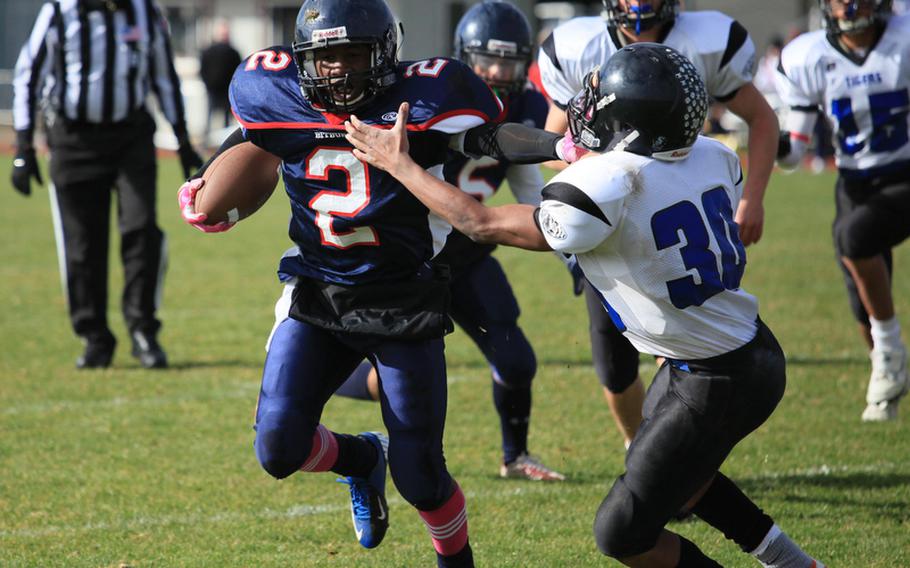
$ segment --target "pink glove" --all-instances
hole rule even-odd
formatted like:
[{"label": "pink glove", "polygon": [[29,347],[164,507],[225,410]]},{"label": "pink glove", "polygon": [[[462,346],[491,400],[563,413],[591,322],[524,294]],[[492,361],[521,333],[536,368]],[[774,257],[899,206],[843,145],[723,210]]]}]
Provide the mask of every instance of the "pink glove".
[{"label": "pink glove", "polygon": [[556,152],[560,159],[570,164],[576,161],[589,152],[589,150],[577,145],[574,141],[570,132],[566,131],[564,137],[557,142],[556,148]]},{"label": "pink glove", "polygon": [[233,227],[235,223],[227,222],[220,222],[212,225],[204,224],[208,217],[203,213],[196,213],[194,208],[196,192],[204,185],[204,179],[198,178],[184,183],[178,191],[178,204],[181,210],[181,215],[186,222],[200,231],[208,233],[215,233],[227,231]]}]

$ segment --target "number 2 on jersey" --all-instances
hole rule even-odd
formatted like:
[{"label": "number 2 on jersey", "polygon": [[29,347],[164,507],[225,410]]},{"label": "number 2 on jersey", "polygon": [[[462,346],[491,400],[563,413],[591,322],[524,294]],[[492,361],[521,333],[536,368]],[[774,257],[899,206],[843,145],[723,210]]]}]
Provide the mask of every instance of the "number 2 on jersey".
[{"label": "number 2 on jersey", "polygon": [[[654,214],[651,220],[651,227],[657,249],[661,250],[681,244],[680,231],[685,238],[685,245],[679,249],[686,270],[695,270],[701,282],[696,284],[694,276],[690,275],[666,282],[672,304],[680,309],[703,304],[706,300],[726,289],[731,290],[739,288],[745,265],[745,249],[738,236],[738,228],[733,219],[732,203],[723,187],[717,187],[702,194],[702,208],[707,219],[707,226],[697,206],[689,201],[681,201]],[[717,255],[710,247],[709,227],[720,249],[721,271],[718,270]]]},{"label": "number 2 on jersey", "polygon": [[349,231],[341,233],[335,231],[333,225],[335,217],[354,217],[367,206],[370,200],[369,172],[365,164],[356,158],[350,148],[334,148],[322,147],[315,150],[307,159],[306,179],[327,180],[331,170],[342,171],[347,179],[347,191],[323,190],[310,200],[309,205],[315,212],[315,221],[320,231],[322,245],[345,249],[359,245],[379,245],[379,240],[375,230],[369,226],[356,227]]}]

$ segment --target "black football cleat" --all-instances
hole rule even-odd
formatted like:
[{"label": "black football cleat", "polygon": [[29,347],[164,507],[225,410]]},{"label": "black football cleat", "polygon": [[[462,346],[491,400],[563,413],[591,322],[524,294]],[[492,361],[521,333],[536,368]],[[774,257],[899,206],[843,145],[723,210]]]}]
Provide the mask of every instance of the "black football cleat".
[{"label": "black football cleat", "polygon": [[83,353],[76,361],[76,365],[77,369],[98,369],[110,367],[116,343],[113,339],[107,341],[87,340]]},{"label": "black football cleat", "polygon": [[165,353],[154,336],[141,331],[135,331],[131,333],[132,345],[132,355],[137,358],[142,366],[148,369],[162,369],[167,368],[167,358]]}]

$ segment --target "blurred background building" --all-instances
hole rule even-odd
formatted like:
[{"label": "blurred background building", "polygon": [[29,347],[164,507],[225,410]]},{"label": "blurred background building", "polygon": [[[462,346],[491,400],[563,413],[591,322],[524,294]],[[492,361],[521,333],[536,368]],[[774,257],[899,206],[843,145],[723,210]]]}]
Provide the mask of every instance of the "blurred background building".
[{"label": "blurred background building", "polygon": [[[206,101],[205,90],[199,77],[198,53],[212,42],[217,23],[222,20],[229,23],[231,42],[243,56],[262,48],[278,44],[289,45],[293,39],[295,18],[300,5],[300,0],[159,0],[170,23],[174,50],[177,55],[177,71],[181,76],[187,107],[190,132],[199,137],[205,129]],[[405,29],[403,59],[412,59],[451,54],[453,28],[462,15],[477,0],[388,0],[396,14],[402,19]],[[816,4],[814,0],[684,0],[684,9],[695,10],[719,9],[736,18],[750,31],[760,55],[774,35],[785,37],[814,25],[812,12]],[[32,27],[35,18],[44,0],[0,0],[0,17],[4,31],[0,38],[0,127],[11,125],[12,71],[19,51]],[[569,2],[513,0],[528,16],[533,26],[544,33],[558,22],[579,15],[601,13],[601,0]],[[163,127],[160,145],[169,147],[169,129]]]}]

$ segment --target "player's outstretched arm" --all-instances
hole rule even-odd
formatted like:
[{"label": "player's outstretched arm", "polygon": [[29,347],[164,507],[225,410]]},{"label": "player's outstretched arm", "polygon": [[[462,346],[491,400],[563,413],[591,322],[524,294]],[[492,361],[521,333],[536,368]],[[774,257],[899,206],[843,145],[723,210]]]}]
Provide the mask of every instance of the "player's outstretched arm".
[{"label": "player's outstretched arm", "polygon": [[779,129],[777,116],[764,97],[751,82],[743,85],[733,98],[727,104],[728,108],[747,123],[749,128],[748,143],[748,163],[749,169],[740,203],[735,215],[735,220],[739,227],[739,236],[744,245],[748,246],[759,241],[763,233],[764,217],[763,199],[775,160],[779,135]]},{"label": "player's outstretched arm", "polygon": [[388,130],[366,125],[354,116],[345,125],[348,141],[355,146],[355,157],[389,173],[400,182],[426,206],[458,230],[477,242],[495,243],[533,250],[551,250],[533,219],[534,207],[527,205],[508,205],[489,209],[456,187],[431,175],[410,158],[406,127],[409,106],[406,102],[401,104],[395,126]]}]

